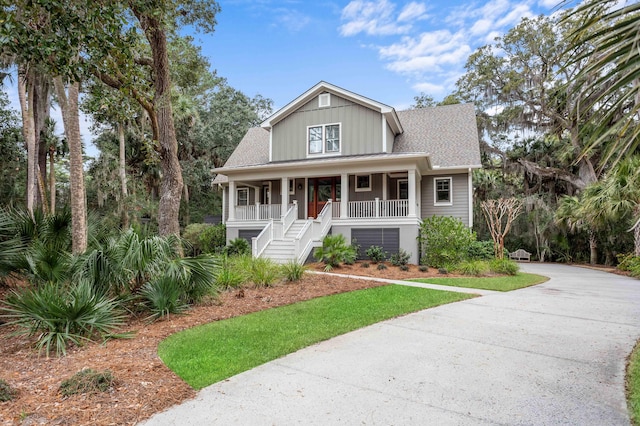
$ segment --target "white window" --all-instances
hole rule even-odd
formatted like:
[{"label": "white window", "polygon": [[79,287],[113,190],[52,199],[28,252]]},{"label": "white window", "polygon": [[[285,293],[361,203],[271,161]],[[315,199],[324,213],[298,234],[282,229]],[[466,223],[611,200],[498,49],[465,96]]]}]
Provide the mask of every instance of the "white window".
[{"label": "white window", "polygon": [[238,188],[237,191],[237,205],[240,206],[247,206],[249,203],[248,188]]},{"label": "white window", "polygon": [[328,93],[323,94],[319,95],[319,108],[328,107],[330,106],[330,94]]},{"label": "white window", "polygon": [[370,174],[368,175],[355,175],[355,192],[360,192],[371,191],[371,176]]},{"label": "white window", "polygon": [[307,135],[308,143],[308,155],[323,154],[339,154],[341,150],[341,125],[339,124],[333,124],[309,126]]},{"label": "white window", "polygon": [[452,205],[452,177],[446,177],[444,178],[434,178],[434,205]]}]

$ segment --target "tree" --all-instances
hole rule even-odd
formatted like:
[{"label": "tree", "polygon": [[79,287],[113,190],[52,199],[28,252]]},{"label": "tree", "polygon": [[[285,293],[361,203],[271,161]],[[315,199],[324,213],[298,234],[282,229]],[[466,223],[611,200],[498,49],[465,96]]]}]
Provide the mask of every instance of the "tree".
[{"label": "tree", "polygon": [[24,205],[24,185],[26,185],[26,153],[24,147],[24,141],[22,133],[22,127],[17,112],[9,108],[9,100],[4,92],[0,92],[0,199],[4,205]]},{"label": "tree", "polygon": [[[497,38],[495,44],[482,47],[472,54],[467,61],[466,72],[457,82],[459,96],[463,99],[475,103],[478,110],[478,119],[481,125],[481,135],[487,135],[490,140],[486,142],[490,154],[497,153],[504,156],[506,141],[510,144],[516,139],[549,139],[560,141],[564,147],[562,152],[569,167],[541,165],[531,159],[521,158],[514,159],[523,170],[542,179],[551,178],[566,182],[576,190],[583,189],[598,178],[598,163],[600,159],[596,151],[583,154],[584,146],[581,129],[588,117],[578,116],[575,108],[581,99],[571,96],[570,88],[584,62],[577,62],[570,67],[566,66],[565,42],[563,36],[574,28],[580,16],[558,23],[556,18],[542,17],[524,20],[502,37]],[[581,51],[588,52],[590,47],[583,47]]]},{"label": "tree", "polygon": [[[595,0],[585,2],[562,20],[569,21],[580,15],[580,24],[567,37],[569,44],[568,49],[570,53],[569,66],[586,61],[586,66],[582,67],[576,77],[576,84],[570,87],[571,94],[583,100],[577,113],[581,115],[595,115],[597,124],[584,134],[588,141],[583,150],[583,156],[597,148],[605,148],[605,161],[611,159],[615,162],[626,156],[634,155],[640,141],[640,127],[637,122],[640,117],[640,52],[638,48],[638,37],[640,37],[640,3],[636,1],[625,4],[614,0]],[[592,52],[589,46],[595,46]]]},{"label": "tree", "polygon": [[504,259],[504,238],[509,232],[514,221],[520,213],[523,206],[521,201],[515,198],[501,198],[499,199],[489,200],[482,202],[481,206],[491,234],[494,244],[494,250],[496,258],[500,259]]}]

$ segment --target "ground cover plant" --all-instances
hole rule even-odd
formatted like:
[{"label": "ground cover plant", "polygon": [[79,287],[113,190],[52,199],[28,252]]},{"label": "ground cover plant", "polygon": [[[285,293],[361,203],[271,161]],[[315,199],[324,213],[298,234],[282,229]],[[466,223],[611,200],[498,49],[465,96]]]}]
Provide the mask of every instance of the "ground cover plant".
[{"label": "ground cover plant", "polygon": [[62,382],[59,389],[61,394],[64,396],[69,396],[77,394],[81,394],[102,392],[106,392],[114,383],[114,379],[112,374],[109,370],[103,371],[97,371],[87,368],[76,373],[71,377]]},{"label": "ground cover plant", "polygon": [[444,277],[422,278],[410,279],[409,281],[442,285],[460,287],[474,288],[479,289],[499,291],[510,291],[542,283],[548,280],[548,278],[540,275],[525,273],[519,273],[514,276],[480,277]]},{"label": "ground cover plant", "polygon": [[629,357],[626,372],[626,387],[627,403],[630,416],[633,425],[640,426],[640,342],[638,342]]},{"label": "ground cover plant", "polygon": [[472,297],[469,295],[418,288],[392,285],[314,299],[308,301],[204,325],[171,336],[159,345],[158,354],[167,365],[194,388],[199,389],[312,344],[380,321],[423,309]]},{"label": "ground cover plant", "polygon": [[325,269],[329,271],[333,268],[339,267],[341,263],[349,264],[353,264],[357,256],[357,246],[347,244],[345,237],[341,234],[336,234],[334,235],[328,235],[323,238],[322,246],[315,249],[313,256],[317,260],[325,263],[326,267]]}]

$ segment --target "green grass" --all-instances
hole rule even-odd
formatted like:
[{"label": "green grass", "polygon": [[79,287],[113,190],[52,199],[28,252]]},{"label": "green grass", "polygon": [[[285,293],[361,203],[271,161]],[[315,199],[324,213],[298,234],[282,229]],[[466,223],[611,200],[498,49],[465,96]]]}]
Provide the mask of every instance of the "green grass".
[{"label": "green grass", "polygon": [[318,298],[199,326],[173,335],[160,343],[158,353],[165,364],[196,390],[324,340],[387,319],[435,306],[474,297],[464,294],[395,285],[391,285]]},{"label": "green grass", "polygon": [[628,360],[626,375],[626,384],[627,404],[632,424],[636,426],[640,425],[640,340],[636,345]]},{"label": "green grass", "polygon": [[499,291],[509,291],[518,289],[542,283],[548,280],[548,278],[540,275],[524,273],[519,273],[514,276],[484,277],[464,277],[458,278],[448,277],[426,278],[411,279],[410,281],[459,287],[463,287]]}]

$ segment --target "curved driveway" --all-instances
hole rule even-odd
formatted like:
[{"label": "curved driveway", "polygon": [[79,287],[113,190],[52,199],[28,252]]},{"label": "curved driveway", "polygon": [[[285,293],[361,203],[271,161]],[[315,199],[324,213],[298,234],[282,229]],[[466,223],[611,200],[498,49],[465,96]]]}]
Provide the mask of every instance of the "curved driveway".
[{"label": "curved driveway", "polygon": [[473,425],[489,424],[540,425],[623,425],[629,423],[624,393],[625,359],[640,335],[640,281],[588,269],[552,264],[522,264],[522,270],[550,276],[552,280],[540,285],[507,293],[496,293],[427,310],[367,327],[310,347],[203,389],[197,397],[151,418],[145,425]]}]

